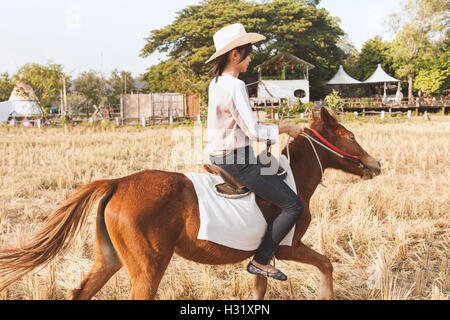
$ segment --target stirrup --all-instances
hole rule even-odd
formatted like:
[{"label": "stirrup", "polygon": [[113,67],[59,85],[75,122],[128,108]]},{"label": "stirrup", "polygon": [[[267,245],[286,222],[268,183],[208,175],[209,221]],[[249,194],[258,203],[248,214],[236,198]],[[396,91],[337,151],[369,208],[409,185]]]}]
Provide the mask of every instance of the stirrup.
[{"label": "stirrup", "polygon": [[286,180],[287,175],[287,171],[282,167],[280,166],[278,171],[277,174],[280,177],[284,180],[285,178]]},{"label": "stirrup", "polygon": [[235,189],[226,183],[221,183],[214,185],[213,190],[217,195],[225,198],[232,199],[237,199],[242,198],[248,196],[251,192],[249,189],[245,188]]}]

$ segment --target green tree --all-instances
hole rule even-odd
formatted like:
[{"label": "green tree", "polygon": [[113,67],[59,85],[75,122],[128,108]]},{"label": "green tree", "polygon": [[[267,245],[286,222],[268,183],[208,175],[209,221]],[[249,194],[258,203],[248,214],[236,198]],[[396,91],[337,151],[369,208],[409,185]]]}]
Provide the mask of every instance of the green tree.
[{"label": "green tree", "polygon": [[391,27],[395,34],[395,38],[391,46],[391,53],[396,71],[398,77],[407,78],[408,82],[408,93],[409,101],[412,102],[413,92],[413,81],[414,77],[419,70],[418,60],[423,51],[437,42],[445,40],[448,35],[450,3],[446,0],[408,0],[402,3],[401,12],[391,15]]},{"label": "green tree", "polygon": [[268,40],[256,44],[256,49],[247,73],[242,75],[243,80],[257,79],[257,71],[254,67],[280,52],[287,51],[313,64],[316,68],[310,73],[311,91],[312,99],[323,95],[321,83],[332,76],[345,54],[337,45],[338,40],[345,34],[338,24],[338,20],[330,16],[326,10],[317,8],[318,1],[277,0],[261,3],[239,0],[209,0],[196,5],[189,6],[179,12],[173,23],[163,28],[151,31],[150,36],[146,38],[147,42],[140,55],[146,57],[155,52],[166,52],[169,58],[155,66],[150,67],[141,79],[147,82],[146,87],[150,92],[184,90],[184,92],[198,92],[204,100],[207,95],[207,86],[210,80],[208,73],[209,66],[204,63],[215,51],[212,38],[215,32],[222,27],[237,22],[242,23],[248,32],[257,32],[265,35]]},{"label": "green tree", "polygon": [[8,73],[2,73],[4,74],[0,74],[0,102],[8,100],[12,91],[14,87],[14,85]]},{"label": "green tree", "polygon": [[136,90],[135,82],[132,76],[131,72],[123,71],[119,71],[118,69],[114,69],[111,74],[107,82],[108,87],[107,92],[107,103],[112,105],[116,105],[120,103],[120,95],[122,94],[131,92],[132,90]]},{"label": "green tree", "polygon": [[35,63],[28,63],[20,68],[18,74],[13,76],[14,82],[18,81],[20,73],[22,76],[24,81],[31,85],[42,106],[48,107],[59,103],[63,86],[63,78],[66,82],[66,87],[70,86],[70,77],[63,72],[63,67],[59,64],[49,63],[46,65],[42,65]]},{"label": "green tree", "polygon": [[84,107],[89,109],[82,111],[87,112],[93,108],[90,108],[94,105],[99,105],[106,102],[106,98],[107,94],[106,89],[106,81],[101,74],[93,70],[81,73],[74,81],[75,92],[85,97],[88,105]]},{"label": "green tree", "polygon": [[324,99],[330,109],[337,111],[342,111],[342,109],[344,106],[344,104],[341,97],[340,98],[339,92],[333,89],[332,91],[333,92],[324,98],[326,99]]},{"label": "green tree", "polygon": [[449,91],[450,83],[450,51],[448,42],[444,41],[428,48],[422,51],[418,58],[418,70],[417,75],[414,80],[414,89],[424,92],[431,95],[436,95],[447,94]]},{"label": "green tree", "polygon": [[370,77],[377,68],[379,63],[388,74],[394,74],[392,58],[390,54],[390,47],[389,43],[383,41],[381,37],[377,35],[373,38],[365,42],[362,48],[357,61],[353,69],[355,73],[351,75],[357,79],[357,80],[364,81]]},{"label": "green tree", "polygon": [[86,97],[83,95],[79,93],[75,92],[69,92],[67,95],[67,108],[68,116],[71,117],[78,116],[83,113],[85,113],[88,109],[89,103]]},{"label": "green tree", "polygon": [[417,75],[414,82],[414,89],[419,90],[432,95],[435,94],[439,94],[443,93],[440,90],[443,82],[448,76],[441,70],[437,68],[429,70],[420,70]]},{"label": "green tree", "polygon": [[347,36],[341,38],[338,42],[338,46],[343,50],[345,54],[345,58],[343,59],[342,64],[347,73],[353,77],[356,77],[353,75],[357,74],[358,71],[356,67],[357,62],[359,59],[360,54],[358,50],[348,38]]}]

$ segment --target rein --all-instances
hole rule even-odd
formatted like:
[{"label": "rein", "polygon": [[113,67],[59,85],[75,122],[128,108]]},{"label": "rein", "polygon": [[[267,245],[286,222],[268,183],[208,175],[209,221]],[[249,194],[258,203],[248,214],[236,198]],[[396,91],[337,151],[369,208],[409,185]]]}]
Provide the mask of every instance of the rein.
[{"label": "rein", "polygon": [[[320,183],[323,187],[327,187],[323,183],[323,167],[315,147],[313,141],[324,148],[341,158],[346,159],[357,164],[366,168],[368,167],[361,161],[360,156],[351,155],[341,150],[332,144],[323,137],[314,129],[307,128],[314,133],[314,134],[320,141],[314,138],[303,130],[301,135],[305,137],[311,145],[320,167],[321,173],[321,179]],[[288,162],[290,166],[290,158],[289,147],[290,135],[287,142],[287,150]]]},{"label": "rein", "polygon": [[[309,128],[325,145],[329,147],[330,148],[326,148],[336,154],[342,158],[346,158],[347,157],[355,159],[360,160],[359,156],[354,156],[347,153],[341,150],[329,142],[316,131],[316,130]],[[313,138],[309,136],[310,138],[324,147],[322,144]],[[305,132],[304,135],[308,136]],[[328,149],[331,148],[332,150]]]}]

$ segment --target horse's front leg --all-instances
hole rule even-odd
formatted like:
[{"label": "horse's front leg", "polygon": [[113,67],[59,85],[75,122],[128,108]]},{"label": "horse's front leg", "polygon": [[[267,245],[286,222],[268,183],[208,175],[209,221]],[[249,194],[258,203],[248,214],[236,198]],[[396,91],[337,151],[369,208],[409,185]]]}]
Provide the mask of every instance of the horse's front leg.
[{"label": "horse's front leg", "polygon": [[281,247],[277,250],[275,255],[278,259],[287,260],[291,260],[299,262],[316,266],[320,270],[321,274],[321,278],[319,288],[318,299],[323,300],[330,300],[334,298],[333,285],[332,272],[333,274],[333,267],[329,259],[310,248],[300,242],[297,242],[294,247],[289,247],[285,246]]},{"label": "horse's front leg", "polygon": [[263,300],[267,289],[267,277],[255,275],[254,278],[254,286],[252,292],[253,300]]}]

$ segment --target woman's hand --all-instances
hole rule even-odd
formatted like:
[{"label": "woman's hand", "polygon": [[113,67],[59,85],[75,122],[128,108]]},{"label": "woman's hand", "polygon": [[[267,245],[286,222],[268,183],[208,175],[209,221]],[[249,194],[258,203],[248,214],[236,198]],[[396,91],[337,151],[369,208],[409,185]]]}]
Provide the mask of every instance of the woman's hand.
[{"label": "woman's hand", "polygon": [[303,130],[300,126],[292,124],[281,124],[283,125],[279,125],[279,134],[285,133],[289,135],[294,138],[299,135],[303,132]]}]

